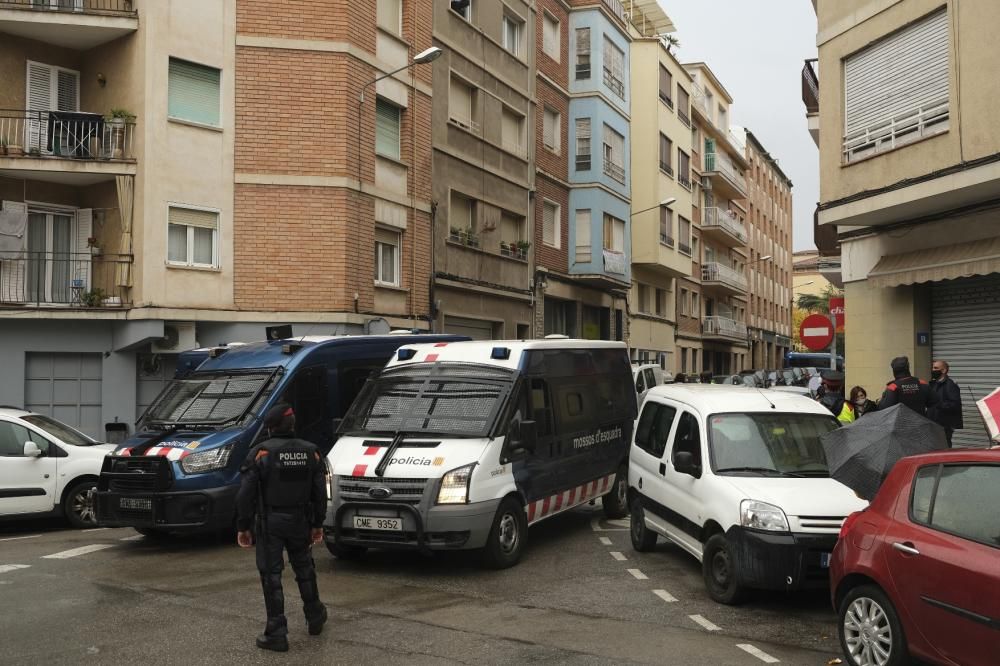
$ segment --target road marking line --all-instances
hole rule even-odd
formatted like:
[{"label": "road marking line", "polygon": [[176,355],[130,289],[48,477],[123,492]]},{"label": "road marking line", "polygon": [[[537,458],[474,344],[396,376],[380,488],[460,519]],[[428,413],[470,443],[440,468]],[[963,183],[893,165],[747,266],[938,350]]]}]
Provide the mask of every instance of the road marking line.
[{"label": "road marking line", "polygon": [[87,554],[109,548],[113,547],[113,544],[93,544],[45,556],[43,556],[43,559],[65,559]]},{"label": "road marking line", "polygon": [[711,622],[705,618],[701,615],[689,615],[688,617],[693,621],[698,624],[705,629],[709,631],[721,631],[721,628]]},{"label": "road marking line", "polygon": [[677,599],[672,595],[666,591],[661,589],[653,590],[653,593],[664,601],[670,603],[677,602]]},{"label": "road marking line", "polygon": [[38,538],[44,535],[36,535],[24,536],[14,537],[0,538],[0,542],[4,541],[17,540]]},{"label": "road marking line", "polygon": [[635,578],[638,580],[648,580],[648,577],[638,569],[627,569],[627,572],[631,574]]},{"label": "road marking line", "polygon": [[780,660],[764,652],[750,644],[736,644],[738,648],[756,657],[766,663],[780,663]]},{"label": "road marking line", "polygon": [[610,538],[604,537],[600,537],[599,539],[601,544],[607,546],[613,545],[612,544],[612,542]]},{"label": "road marking line", "polygon": [[0,565],[0,573],[5,573],[22,569],[30,568],[30,565],[12,564],[14,565]]},{"label": "road marking line", "polygon": [[141,540],[145,538],[145,536],[141,534],[138,534],[133,536],[122,538],[119,540],[122,541],[129,542]]},{"label": "road marking line", "polygon": [[103,531],[110,529],[111,528],[92,528],[88,529],[82,530],[80,531],[84,533],[90,532]]},{"label": "road marking line", "polygon": [[623,553],[616,551],[611,551],[610,554],[615,560],[620,561],[626,561],[627,557]]}]

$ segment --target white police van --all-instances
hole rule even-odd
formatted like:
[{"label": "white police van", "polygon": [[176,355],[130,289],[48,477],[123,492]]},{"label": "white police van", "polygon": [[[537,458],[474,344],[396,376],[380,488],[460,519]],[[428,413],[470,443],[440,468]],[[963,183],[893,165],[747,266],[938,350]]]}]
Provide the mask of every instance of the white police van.
[{"label": "white police van", "polygon": [[526,543],[528,526],[602,496],[605,514],[615,518],[626,515],[627,455],[637,408],[627,349],[623,343],[561,339],[557,340],[436,343],[403,346],[378,376],[369,380],[339,427],[341,436],[328,456],[331,501],[325,526],[327,547],[338,557],[357,557],[370,547],[429,550],[483,549],[485,564],[499,568],[516,564]]}]

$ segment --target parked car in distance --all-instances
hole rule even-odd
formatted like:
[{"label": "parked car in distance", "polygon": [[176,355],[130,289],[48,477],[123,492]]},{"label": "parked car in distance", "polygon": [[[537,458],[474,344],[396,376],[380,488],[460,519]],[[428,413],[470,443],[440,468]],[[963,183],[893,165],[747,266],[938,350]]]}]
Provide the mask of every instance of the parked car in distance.
[{"label": "parked car in distance", "polygon": [[50,417],[16,408],[2,407],[0,411],[0,519],[64,515],[75,528],[96,526],[92,499],[89,492],[96,487],[104,456],[113,449],[113,445],[100,443],[69,426]]},{"label": "parked car in distance", "polygon": [[930,663],[969,666],[996,666],[1000,658],[1000,450],[949,450],[901,459],[894,467],[869,508],[846,519],[831,560],[831,595],[838,617],[840,641],[847,663],[853,666],[892,666],[909,663],[910,656]]},{"label": "parked car in distance", "polygon": [[788,386],[784,385],[772,387],[772,390],[800,395],[807,397],[811,397],[811,393],[808,388],[796,385]]},{"label": "parked car in distance", "polygon": [[750,589],[788,590],[829,585],[828,562],[844,518],[867,504],[845,486],[831,479],[820,437],[839,426],[828,410],[809,398],[776,391],[751,390],[741,387],[666,386],[649,391],[637,424],[630,453],[628,494],[632,545],[638,551],[652,550],[658,537],[666,538],[701,561],[706,589],[714,601],[736,605]]},{"label": "parked car in distance", "polygon": [[636,389],[638,404],[642,404],[641,403],[649,389],[666,383],[666,377],[662,368],[657,364],[632,364],[633,381]]}]

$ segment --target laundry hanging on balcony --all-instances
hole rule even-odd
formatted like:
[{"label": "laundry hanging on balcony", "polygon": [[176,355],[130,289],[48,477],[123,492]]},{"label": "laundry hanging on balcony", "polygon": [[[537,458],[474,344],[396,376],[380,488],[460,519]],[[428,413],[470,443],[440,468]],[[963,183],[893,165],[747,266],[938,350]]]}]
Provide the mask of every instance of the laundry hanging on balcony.
[{"label": "laundry hanging on balcony", "polygon": [[10,210],[6,209],[0,210],[0,260],[7,259],[19,259],[26,245],[27,213],[18,209]]}]

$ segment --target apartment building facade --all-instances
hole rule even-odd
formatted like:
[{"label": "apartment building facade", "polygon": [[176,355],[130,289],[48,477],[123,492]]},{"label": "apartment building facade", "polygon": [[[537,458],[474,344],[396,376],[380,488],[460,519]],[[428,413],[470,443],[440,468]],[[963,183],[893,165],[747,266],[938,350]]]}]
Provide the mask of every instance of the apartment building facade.
[{"label": "apartment building facade", "polygon": [[102,438],[108,422],[132,424],[172,375],[178,351],[200,345],[262,339],[268,324],[292,324],[295,334],[358,333],[385,327],[429,327],[431,72],[417,67],[365,88],[376,77],[406,64],[414,54],[431,45],[430,0],[365,6],[331,2],[297,5],[294,11],[276,15],[272,2],[228,0],[213,3],[107,0],[49,4],[15,0],[0,7],[0,71],[6,84],[0,93],[0,359],[8,379],[0,385],[0,401],[47,413]]},{"label": "apartment building facade", "polygon": [[710,372],[717,375],[733,373],[748,367],[748,336],[746,322],[749,285],[746,276],[748,235],[746,225],[748,191],[745,172],[748,167],[743,144],[730,130],[730,95],[705,63],[684,64],[692,80],[690,90],[678,85],[678,112],[691,131],[691,155],[678,148],[679,179],[682,185],[691,188],[692,202],[690,217],[678,215],[680,251],[689,253],[692,261],[691,278],[680,278],[677,310],[678,328],[677,337],[678,371],[688,373]]},{"label": "apartment building facade", "polygon": [[784,356],[792,348],[792,290],[793,268],[792,237],[792,182],[781,169],[777,160],[766,150],[757,136],[747,129],[745,133],[746,156],[750,167],[746,171],[749,192],[746,225],[749,239],[748,250],[749,307],[747,313],[751,365],[755,368],[779,368],[783,366]]},{"label": "apartment building facade", "polygon": [[[685,110],[678,108],[678,90],[691,90],[693,80],[671,51],[668,44],[661,36],[674,28],[656,3],[648,4],[642,17],[633,16],[633,39],[631,53],[631,72],[633,89],[644,93],[633,95],[631,106],[632,133],[635,138],[632,148],[632,266],[633,284],[630,296],[630,346],[634,360],[657,363],[672,373],[679,372],[676,337],[679,284],[682,278],[690,280],[693,268],[690,249],[679,238],[681,219],[691,217],[692,195],[690,183],[680,171],[680,155],[692,155],[690,122],[682,119]],[[645,37],[640,26],[651,36]]]},{"label": "apartment building facade", "polygon": [[932,359],[941,357],[951,365],[951,376],[962,386],[965,430],[955,433],[956,444],[982,447],[988,441],[973,402],[1000,384],[1000,361],[995,351],[995,332],[1000,324],[1000,216],[1000,133],[993,117],[998,84],[989,64],[1000,56],[1000,47],[992,34],[1000,16],[996,3],[960,3],[953,0],[903,0],[892,2],[822,0],[813,3],[818,15],[819,74],[816,101],[822,195],[817,219],[820,230],[835,229],[841,249],[846,301],[846,365],[849,383],[863,385],[874,395],[889,378],[889,360],[907,354],[916,375],[928,378]]}]

